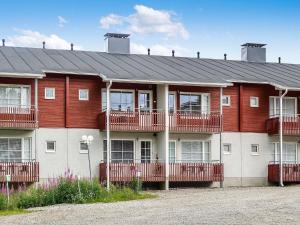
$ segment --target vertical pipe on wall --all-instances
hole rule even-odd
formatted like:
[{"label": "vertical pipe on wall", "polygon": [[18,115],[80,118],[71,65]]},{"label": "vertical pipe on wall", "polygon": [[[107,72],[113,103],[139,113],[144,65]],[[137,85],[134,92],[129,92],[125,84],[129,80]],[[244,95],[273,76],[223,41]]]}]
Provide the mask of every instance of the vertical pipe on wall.
[{"label": "vertical pipe on wall", "polygon": [[165,185],[165,189],[168,190],[169,190],[169,101],[168,103],[169,97],[169,85],[166,84],[164,87],[164,96],[165,100],[164,102],[165,122],[165,143],[165,179],[166,177]]},{"label": "vertical pipe on wall", "polygon": [[110,81],[107,83],[106,98],[106,133],[107,131],[106,137],[107,141],[106,142],[107,146],[107,150],[106,167],[107,187],[107,190],[111,189],[110,188],[110,170],[109,172],[110,166],[110,151],[111,153],[110,144],[110,89],[112,85],[112,81]]},{"label": "vertical pipe on wall", "polygon": [[[219,104],[220,110],[220,134],[219,138],[220,146],[219,152],[220,150],[220,164],[223,163],[223,152],[222,139],[223,123],[223,112],[222,101],[223,93],[223,89],[224,88],[220,87],[220,106]],[[223,188],[224,185],[222,180],[220,183],[220,188]]]},{"label": "vertical pipe on wall", "polygon": [[282,108],[283,104],[283,99],[286,94],[287,94],[288,90],[289,89],[285,89],[285,91],[282,95],[282,91],[281,89],[279,94],[280,96],[280,112],[279,121],[280,125],[279,130],[279,134],[280,152],[280,183],[279,185],[283,187],[283,163],[282,159],[283,155],[283,112]]}]

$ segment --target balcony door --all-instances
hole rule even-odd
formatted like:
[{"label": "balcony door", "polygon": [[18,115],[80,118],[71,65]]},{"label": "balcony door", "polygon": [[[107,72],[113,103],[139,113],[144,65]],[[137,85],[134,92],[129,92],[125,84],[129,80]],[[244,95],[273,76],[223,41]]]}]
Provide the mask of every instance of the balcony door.
[{"label": "balcony door", "polygon": [[151,161],[152,142],[149,140],[142,140],[140,143],[140,149],[141,153],[140,151],[141,157],[141,163],[150,163]]},{"label": "balcony door", "polygon": [[152,91],[150,90],[140,90],[139,93],[138,97],[139,105],[139,126],[142,127],[151,127],[153,123],[152,110]]}]

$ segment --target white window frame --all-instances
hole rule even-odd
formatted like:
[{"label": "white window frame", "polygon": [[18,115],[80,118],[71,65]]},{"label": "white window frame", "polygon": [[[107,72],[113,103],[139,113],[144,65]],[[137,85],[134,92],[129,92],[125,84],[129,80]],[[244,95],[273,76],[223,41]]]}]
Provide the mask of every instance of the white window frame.
[{"label": "white window frame", "polygon": [[[56,92],[55,87],[45,87],[44,92],[44,98],[48,100],[54,100],[56,97]],[[53,96],[47,96],[47,92],[48,88],[49,90],[53,90]]]},{"label": "white window frame", "polygon": [[88,146],[88,150],[85,150],[81,149],[81,144],[83,143],[87,144],[83,141],[80,141],[79,144],[79,150],[80,154],[88,154],[89,148]]},{"label": "white window frame", "polygon": [[[133,141],[133,162],[136,162],[136,139],[130,138],[111,138],[110,141],[110,145],[111,147],[111,142],[115,140],[120,141]],[[104,159],[104,145],[103,148],[103,161],[107,160],[106,159],[105,157]],[[107,139],[103,139],[103,144],[105,140],[107,143]],[[110,157],[110,161],[112,160]],[[111,158],[111,155],[110,156]]]},{"label": "white window frame", "polygon": [[[259,97],[253,96],[251,96],[250,99],[250,107],[259,107]],[[254,100],[258,103],[257,104],[253,104],[252,100]]]},{"label": "white window frame", "polygon": [[[133,111],[135,111],[135,106],[136,102],[135,101],[135,90],[129,89],[110,89],[110,94],[115,91],[118,92],[116,91],[123,92],[131,92],[133,95]],[[103,100],[102,100],[103,98],[104,100],[103,95],[105,95],[105,100],[106,98],[106,88],[102,88],[101,90],[101,101],[102,111],[106,111],[106,108],[103,107]],[[119,111],[122,112],[128,112],[126,111]],[[110,95],[110,100],[111,100],[111,96]],[[110,106],[111,104],[111,103],[110,101]],[[110,110],[113,111],[115,110]]]},{"label": "white window frame", "polygon": [[[279,99],[279,96],[269,96],[269,118],[277,117],[280,115],[276,115],[276,99]],[[294,99],[295,107],[294,115],[297,115],[297,107],[298,109],[297,103],[298,105],[297,101],[297,97],[285,97],[282,99]],[[274,108],[272,114],[270,114],[270,102],[273,101]],[[279,105],[278,108],[279,110]]]},{"label": "white window frame", "polygon": [[[275,145],[275,148],[273,153],[274,155],[274,162],[279,162],[279,160],[278,156],[280,153],[280,149],[277,148],[277,147],[279,143],[280,142],[272,142],[269,144],[274,145]],[[283,144],[294,144],[296,146],[295,153],[295,157],[296,161],[292,163],[298,163],[299,162],[298,157],[298,143],[296,142],[283,142]],[[290,163],[292,162],[287,161],[283,161],[284,163],[287,162],[285,163]]]},{"label": "white window frame", "polygon": [[[9,136],[11,137],[3,136],[5,137],[0,137],[0,139],[21,139],[21,161],[24,162],[28,162],[32,161],[33,155],[31,154],[33,154],[32,150],[33,152],[32,145],[32,137],[13,137]],[[25,151],[24,143],[25,141],[23,140],[28,139],[30,140],[30,150],[29,155],[30,153],[30,158],[28,159],[24,159]]]},{"label": "white window frame", "polygon": [[[46,143],[46,153],[56,153],[56,141],[52,140],[46,140],[45,145]],[[54,150],[49,150],[48,148],[48,144],[47,146],[48,142],[54,142]]]},{"label": "white window frame", "polygon": [[[89,101],[89,89],[79,89],[78,92],[78,97],[80,101]],[[81,92],[82,92],[85,91],[87,92],[87,98],[82,98],[81,96]]]},{"label": "white window frame", "polygon": [[[251,144],[251,150],[250,148],[251,155],[256,156],[260,154],[259,144]],[[257,148],[257,152],[253,152],[252,149],[252,147],[256,147]]]},{"label": "white window frame", "polygon": [[[212,161],[211,160],[212,152],[211,140],[194,140],[184,139],[186,140],[181,140],[181,147],[180,145],[181,151],[181,159],[182,163],[183,161],[187,163],[189,163],[188,161],[184,161],[182,158],[182,143],[185,142],[200,142],[202,146],[202,161],[200,162],[207,162],[203,160],[205,157],[205,147],[204,149],[205,144],[203,143],[208,142],[209,144],[209,151],[208,162]],[[192,159],[191,162],[194,162]]]},{"label": "white window frame", "polygon": [[[181,95],[188,95],[186,94],[193,95],[200,95],[201,97],[201,113],[204,114],[204,113],[206,114],[210,114],[211,106],[211,95],[210,93],[198,92],[180,92],[179,95],[179,108],[180,112],[182,112],[181,107],[181,103],[180,99]],[[203,101],[204,97],[202,96],[206,96],[208,97],[208,101],[207,110],[204,106]],[[192,110],[191,113],[193,113]]]},{"label": "white window frame", "polygon": [[149,112],[152,112],[153,108],[153,94],[152,90],[139,90],[138,93],[138,110],[141,110],[140,105],[140,94],[141,94],[145,93],[150,95],[150,99],[149,102],[150,100]]},{"label": "white window frame", "polygon": [[[20,107],[31,107],[31,94],[32,96],[31,89],[31,85],[26,85],[10,84],[0,84],[0,87],[15,88],[13,87],[17,88],[21,88],[21,105]],[[29,106],[25,106],[23,102],[22,101],[23,101],[22,94],[22,89],[25,88],[29,88],[29,99],[27,99],[29,104],[27,105]],[[8,106],[9,108],[9,105]]]},{"label": "white window frame", "polygon": [[[222,106],[231,106],[231,96],[229,95],[223,95],[222,98]],[[228,99],[228,102],[226,103],[223,102],[224,99]]]},{"label": "white window frame", "polygon": [[[168,104],[170,105],[169,99],[169,95],[172,94],[174,95],[174,112],[173,113],[175,113],[176,113],[177,109],[177,98],[176,91],[169,91],[168,96]],[[168,105],[169,114],[170,113],[171,113],[173,112],[170,112],[169,107]]]},{"label": "white window frame", "polygon": [[[223,154],[228,155],[232,154],[232,145],[229,143],[223,143]],[[229,146],[229,151],[225,151],[224,148],[225,146]]]},{"label": "white window frame", "polygon": [[140,150],[139,148],[140,154],[140,160],[142,163],[142,158],[141,149],[142,151],[141,146],[141,142],[144,142],[142,141],[146,142],[150,142],[150,163],[151,163],[153,159],[152,160],[153,147],[153,143],[151,139],[143,139],[139,140],[139,146]]},{"label": "white window frame", "polygon": [[[169,145],[171,141],[172,142],[175,143],[175,148],[174,157],[175,155],[174,163],[176,163],[177,159],[177,141],[175,140],[169,140]],[[169,164],[170,162],[170,153],[169,155]],[[170,150],[169,148],[168,151]]]}]

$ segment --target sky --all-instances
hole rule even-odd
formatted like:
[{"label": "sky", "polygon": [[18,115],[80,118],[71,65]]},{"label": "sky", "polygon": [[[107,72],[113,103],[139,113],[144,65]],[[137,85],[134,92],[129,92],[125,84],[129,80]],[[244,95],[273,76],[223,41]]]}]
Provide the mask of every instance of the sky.
[{"label": "sky", "polygon": [[70,49],[70,43],[74,43],[75,49],[80,50],[105,51],[103,35],[107,32],[131,33],[131,53],[146,54],[147,48],[151,48],[151,54],[170,55],[173,48],[176,56],[196,57],[196,52],[199,51],[202,58],[222,58],[225,52],[228,59],[240,60],[240,44],[248,42],[262,43],[267,44],[267,61],[275,62],[280,55],[284,63],[300,63],[300,1],[286,0],[187,0],[153,0],[149,1],[119,0],[42,0],[12,0],[0,2],[0,38],[5,39],[8,46],[32,47],[41,47],[44,40],[47,48],[64,49]]}]

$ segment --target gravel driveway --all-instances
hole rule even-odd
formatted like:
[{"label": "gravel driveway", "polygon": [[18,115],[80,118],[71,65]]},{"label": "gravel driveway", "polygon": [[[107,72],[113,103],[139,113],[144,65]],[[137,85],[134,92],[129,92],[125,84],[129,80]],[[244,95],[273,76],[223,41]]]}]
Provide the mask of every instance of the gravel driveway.
[{"label": "gravel driveway", "polygon": [[0,217],[0,224],[25,224],[47,225],[58,224],[68,225],[121,224],[139,225],[148,224],[219,224],[282,224],[300,224],[300,186],[291,186],[282,188],[278,187],[250,188],[205,189],[182,189],[172,190],[168,192],[164,191],[157,192],[159,197],[155,199],[103,204],[102,203],[83,205],[63,205],[41,208],[37,211],[29,214],[18,215],[14,216]]}]

